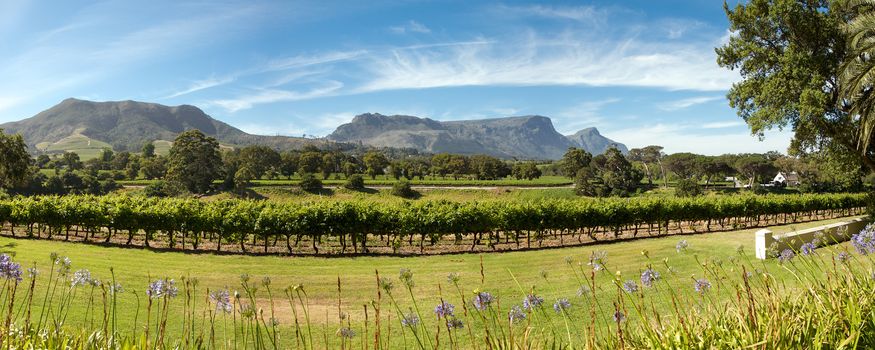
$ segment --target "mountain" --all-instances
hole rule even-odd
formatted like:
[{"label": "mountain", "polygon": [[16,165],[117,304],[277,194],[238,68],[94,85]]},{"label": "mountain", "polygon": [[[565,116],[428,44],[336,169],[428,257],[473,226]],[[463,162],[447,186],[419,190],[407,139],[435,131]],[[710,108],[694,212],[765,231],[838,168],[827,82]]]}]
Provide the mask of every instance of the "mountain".
[{"label": "mountain", "polygon": [[623,154],[628,153],[628,149],[624,144],[618,143],[601,135],[597,129],[593,127],[583,129],[572,135],[565,136],[580,147],[595,155],[603,153],[613,146],[619,149]]},{"label": "mountain", "polygon": [[27,144],[35,150],[46,152],[73,150],[93,151],[109,146],[118,151],[126,150],[137,151],[148,141],[154,141],[166,145],[183,131],[196,128],[217,139],[220,143],[229,146],[260,144],[282,149],[298,148],[314,140],[281,136],[264,136],[248,134],[227,124],[212,118],[197,107],[186,105],[171,107],[158,104],[130,101],[108,102],[94,102],[70,98],[30,118],[0,125],[8,133],[21,133]]},{"label": "mountain", "polygon": [[[350,123],[339,126],[327,139],[339,142],[358,142],[377,147],[413,148],[426,152],[439,153],[486,154],[503,158],[536,159],[559,159],[571,147],[581,147],[591,152],[603,153],[606,148],[602,146],[616,143],[595,132],[581,134],[580,138],[573,139],[562,135],[556,131],[550,119],[542,116],[528,116],[443,122],[430,119],[399,115],[390,116],[374,113],[369,113],[356,116]],[[622,149],[626,149],[623,145],[617,144]]]}]

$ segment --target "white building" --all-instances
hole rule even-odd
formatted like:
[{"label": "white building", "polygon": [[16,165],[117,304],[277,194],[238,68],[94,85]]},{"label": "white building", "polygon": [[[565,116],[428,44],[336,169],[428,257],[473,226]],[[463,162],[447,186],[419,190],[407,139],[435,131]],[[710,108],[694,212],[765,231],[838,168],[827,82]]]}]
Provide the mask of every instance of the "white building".
[{"label": "white building", "polygon": [[798,186],[800,183],[798,175],[796,172],[784,173],[786,172],[779,172],[772,181],[774,184],[778,184],[788,186]]}]

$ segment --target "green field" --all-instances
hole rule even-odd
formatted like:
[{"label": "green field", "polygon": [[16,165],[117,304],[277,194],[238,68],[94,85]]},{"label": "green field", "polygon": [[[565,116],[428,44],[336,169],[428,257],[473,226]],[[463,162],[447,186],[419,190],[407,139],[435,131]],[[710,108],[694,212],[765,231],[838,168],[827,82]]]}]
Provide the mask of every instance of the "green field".
[{"label": "green field", "polygon": [[[412,305],[397,278],[400,269],[407,268],[414,272],[416,299],[424,317],[430,316],[433,307],[442,297],[461,308],[460,296],[447,281],[447,273],[459,273],[462,292],[469,303],[475,289],[491,292],[498,297],[505,310],[532,289],[550,303],[557,298],[566,297],[576,306],[571,313],[574,317],[585,317],[591,310],[583,308],[584,300],[575,296],[581,283],[573,272],[578,264],[585,266],[592,251],[607,251],[607,273],[599,274],[596,294],[607,306],[616,295],[613,276],[637,280],[642,270],[651,265],[676,285],[692,288],[691,277],[704,275],[699,262],[720,260],[726,263],[726,269],[734,269],[735,259],[752,259],[754,229],[731,232],[659,238],[581,247],[477,255],[469,254],[413,257],[378,257],[332,258],[191,254],[36,240],[0,238],[0,248],[25,267],[34,265],[45,274],[49,270],[49,254],[55,252],[72,259],[73,271],[86,267],[97,278],[108,281],[111,268],[126,290],[119,298],[119,310],[136,310],[140,297],[139,310],[144,308],[144,291],[150,281],[157,278],[197,278],[199,282],[197,302],[203,305],[206,288],[240,290],[240,276],[247,273],[257,285],[264,277],[270,277],[276,304],[276,316],[287,335],[294,317],[280,290],[288,286],[301,284],[309,295],[311,319],[320,340],[325,335],[334,346],[337,338],[334,334],[338,327],[338,297],[341,312],[348,314],[353,327],[363,322],[366,304],[373,319],[371,302],[377,298],[376,272],[395,281],[395,294],[404,309]],[[67,325],[81,325],[85,320],[88,292],[78,292]],[[402,340],[397,323],[398,316],[383,294],[383,316],[392,315],[392,343],[399,347],[410,346],[411,339]],[[767,270],[793,287],[789,272],[783,270],[773,261],[754,261],[747,265]],[[134,315],[123,311],[119,316],[119,328],[129,334],[134,330]],[[820,225],[834,220],[771,228],[777,232]],[[270,310],[266,292],[263,287],[257,292],[259,307]],[[168,334],[179,334],[179,317],[171,317],[168,324]],[[675,252],[675,244],[682,239],[689,241],[688,252]],[[44,292],[38,283],[34,305],[38,305]],[[731,293],[717,289],[716,298],[728,298]],[[170,313],[179,312],[181,301],[172,304]],[[747,253],[741,256],[735,253],[740,245]],[[144,315],[140,312],[138,322],[142,324]],[[669,265],[675,272],[666,272]],[[353,344],[362,341],[360,336]]]},{"label": "green field", "polygon": [[54,143],[42,143],[35,146],[42,152],[51,153],[56,153],[73,152],[77,153],[82,161],[95,158],[106,148],[112,149],[112,146],[104,142],[92,139],[80,134],[75,134]]}]

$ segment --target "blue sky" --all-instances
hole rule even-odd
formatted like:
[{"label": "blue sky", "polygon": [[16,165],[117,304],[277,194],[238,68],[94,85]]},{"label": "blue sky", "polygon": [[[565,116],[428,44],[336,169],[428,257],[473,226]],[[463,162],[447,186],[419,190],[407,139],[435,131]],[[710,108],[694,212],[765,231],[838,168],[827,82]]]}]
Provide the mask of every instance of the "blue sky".
[{"label": "blue sky", "polygon": [[551,117],[558,131],[568,134],[593,125],[605,135],[634,148],[659,143],[669,152],[711,153],[785,151],[791,134],[771,131],[761,143],[727,104],[724,94],[739,75],[716,66],[714,48],[729,38],[721,0],[525,2],[429,1],[144,1],[42,1],[2,0],[0,6],[0,93],[0,123],[29,117],[69,97],[106,101],[133,99],[170,105],[191,104],[203,108],[210,115],[251,133],[324,136],[359,113],[405,114],[448,120],[536,114]]}]

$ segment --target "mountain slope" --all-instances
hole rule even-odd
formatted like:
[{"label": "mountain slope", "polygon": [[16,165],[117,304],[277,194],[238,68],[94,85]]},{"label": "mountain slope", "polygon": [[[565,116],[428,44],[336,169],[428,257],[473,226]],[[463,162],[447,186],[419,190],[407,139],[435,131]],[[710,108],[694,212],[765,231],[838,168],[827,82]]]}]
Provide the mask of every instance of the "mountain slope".
[{"label": "mountain slope", "polygon": [[71,98],[28,119],[0,125],[6,132],[22,134],[27,144],[37,150],[50,151],[61,151],[65,140],[84,140],[90,144],[95,141],[108,143],[117,151],[125,150],[138,151],[145,142],[159,140],[172,140],[180,133],[186,130],[196,128],[213,137],[223,144],[236,145],[262,144],[283,149],[299,147],[310,141],[293,137],[251,135],[210,117],[197,107],[186,105],[171,107],[158,104],[130,101],[108,102],[96,102],[80,100]]},{"label": "mountain slope", "polygon": [[595,140],[573,140],[558,133],[549,118],[541,116],[529,116],[474,120],[440,122],[426,118],[399,115],[389,116],[372,113],[356,116],[351,123],[342,125],[328,136],[329,140],[340,142],[358,142],[377,147],[396,147],[413,148],[426,152],[439,153],[486,154],[503,158],[536,159],[559,159],[571,147],[582,147],[590,152],[604,153],[602,143],[614,143],[599,135],[597,131],[592,136]]},{"label": "mountain slope", "polygon": [[623,144],[614,141],[600,134],[596,128],[592,127],[590,128],[583,129],[572,135],[568,135],[567,138],[578,145],[578,147],[582,148],[595,155],[603,153],[613,146],[618,148],[623,154],[628,153],[627,147]]}]

